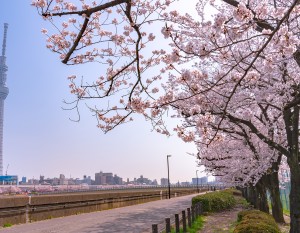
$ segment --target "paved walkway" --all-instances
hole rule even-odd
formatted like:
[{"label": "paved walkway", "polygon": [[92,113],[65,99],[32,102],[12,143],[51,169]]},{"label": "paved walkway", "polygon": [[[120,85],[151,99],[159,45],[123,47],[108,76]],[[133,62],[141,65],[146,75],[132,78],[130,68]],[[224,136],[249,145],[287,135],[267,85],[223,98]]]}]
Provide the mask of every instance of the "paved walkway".
[{"label": "paved walkway", "polygon": [[171,199],[155,201],[137,205],[96,212],[70,216],[31,223],[18,225],[13,226],[9,228],[4,228],[0,229],[0,233],[97,233],[138,233],[151,232],[151,228],[152,224],[161,222],[167,217],[169,217],[174,214],[191,206],[191,198],[197,194],[184,196]]}]

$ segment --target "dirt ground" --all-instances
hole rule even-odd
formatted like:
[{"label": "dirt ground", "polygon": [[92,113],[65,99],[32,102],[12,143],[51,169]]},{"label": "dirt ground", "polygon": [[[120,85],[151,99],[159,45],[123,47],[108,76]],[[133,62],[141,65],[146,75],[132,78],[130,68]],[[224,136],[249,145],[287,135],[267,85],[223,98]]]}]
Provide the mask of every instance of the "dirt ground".
[{"label": "dirt ground", "polygon": [[282,233],[289,233],[290,228],[289,226],[290,220],[289,216],[285,215],[284,214],[284,219],[286,223],[287,224],[280,224],[279,227]]},{"label": "dirt ground", "polygon": [[237,207],[232,209],[216,213],[211,214],[205,217],[205,221],[203,229],[198,233],[227,233],[232,232],[229,230],[233,230],[237,219],[237,216],[238,212],[242,211],[244,207]]}]

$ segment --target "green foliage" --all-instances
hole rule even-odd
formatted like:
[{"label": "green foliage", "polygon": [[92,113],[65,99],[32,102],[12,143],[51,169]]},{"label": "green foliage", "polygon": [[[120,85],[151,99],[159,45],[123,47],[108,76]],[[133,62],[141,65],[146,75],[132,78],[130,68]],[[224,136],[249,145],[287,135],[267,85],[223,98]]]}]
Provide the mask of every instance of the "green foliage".
[{"label": "green foliage", "polygon": [[258,210],[248,210],[246,211],[242,211],[238,213],[238,223],[234,231],[234,233],[280,233],[280,231],[277,224],[272,216],[266,213],[262,212]]},{"label": "green foliage", "polygon": [[226,189],[221,192],[225,192],[231,194],[235,196],[242,196],[242,192],[236,189],[232,188],[228,189]]},{"label": "green foliage", "polygon": [[200,202],[202,205],[202,210],[205,212],[215,212],[231,208],[236,205],[236,201],[231,191],[223,191],[213,192],[202,195],[197,196],[192,199],[192,205],[196,205],[195,204]]},{"label": "green foliage", "polygon": [[231,223],[229,231],[229,233],[233,233],[236,226],[238,222],[236,221],[232,223]]},{"label": "green foliage", "polygon": [[4,223],[3,227],[5,228],[10,227],[13,225],[10,223]]},{"label": "green foliage", "polygon": [[283,213],[286,215],[290,216],[290,211],[285,209],[283,209]]},{"label": "green foliage", "polygon": [[236,202],[236,204],[241,206],[246,209],[250,208],[250,203],[248,203],[246,199],[242,197],[238,196],[235,196]]}]

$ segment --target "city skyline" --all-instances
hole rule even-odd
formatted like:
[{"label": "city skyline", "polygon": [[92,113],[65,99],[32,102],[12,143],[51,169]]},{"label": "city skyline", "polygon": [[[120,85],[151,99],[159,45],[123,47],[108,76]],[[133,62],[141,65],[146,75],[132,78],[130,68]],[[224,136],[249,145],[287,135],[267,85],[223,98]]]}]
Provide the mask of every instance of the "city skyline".
[{"label": "city skyline", "polygon": [[[24,176],[20,177],[19,184],[24,185],[33,184],[38,185],[36,184],[45,185],[76,185],[80,184],[97,185],[126,185],[130,184],[139,185],[159,185],[168,186],[168,178],[162,177],[158,180],[145,177],[141,175],[137,178],[138,177],[131,178],[118,176],[116,173],[110,172],[105,172],[99,171],[101,172],[95,172],[94,175],[86,174],[81,177],[82,178],[76,177],[68,177],[64,174],[60,174],[54,177],[45,177],[43,174],[38,177],[32,177],[32,178]],[[197,185],[197,178],[199,184],[205,184],[216,180],[212,177],[204,176],[202,177],[194,178],[194,176],[191,180],[179,181],[181,180],[175,181],[170,180],[170,184],[174,185],[175,184],[190,184]]]},{"label": "city skyline", "polygon": [[[52,177],[41,174],[38,176],[29,177],[25,175],[19,176],[19,181],[21,181],[24,176],[27,180],[39,180],[41,176],[42,177],[46,179],[49,179],[58,178],[62,175],[67,179],[78,179],[88,177],[90,177],[95,180],[94,176],[98,173],[100,172],[96,171],[93,173],[85,173],[79,176],[71,176],[73,175],[68,176],[63,173],[59,174],[56,174],[56,175]],[[103,172],[104,174],[109,173],[113,174],[113,176],[117,176],[125,180],[133,181],[140,178],[145,178],[153,181],[156,180],[158,181],[164,179],[164,180],[168,180],[167,177],[154,178],[150,177],[146,178],[143,174],[137,175],[132,177],[120,176],[116,173],[110,171],[108,172]],[[191,179],[189,180],[170,180],[171,183],[186,182],[194,183],[194,179],[195,181],[197,179],[196,176],[195,177],[191,177]],[[203,179],[201,178],[205,178],[209,181],[213,180],[213,176],[208,176],[204,174],[200,177],[198,177],[199,180]],[[102,172],[101,170],[100,173]]]},{"label": "city skyline", "polygon": [[[170,163],[170,179],[175,181],[180,180],[191,180],[197,169],[196,158],[186,153],[196,153],[195,145],[183,143],[175,134],[169,138],[151,131],[151,125],[142,118],[137,117],[134,122],[117,128],[108,134],[103,134],[96,126],[96,122],[87,108],[82,105],[80,112],[81,121],[77,123],[69,119],[76,119],[76,113],[62,110],[67,105],[63,104],[63,99],[70,100],[67,76],[75,73],[81,76],[93,76],[95,71],[87,66],[70,67],[61,64],[56,55],[45,49],[45,36],[40,33],[41,29],[46,26],[44,21],[40,18],[33,7],[27,2],[19,2],[13,5],[11,1],[5,0],[0,11],[0,25],[7,21],[10,26],[7,49],[7,63],[10,68],[8,75],[8,85],[10,89],[10,94],[6,101],[4,151],[4,168],[9,164],[8,174],[31,177],[37,177],[41,174],[51,177],[61,173],[79,177],[92,171],[96,171],[100,164],[103,170],[116,170],[121,177],[133,177],[139,174],[158,180],[167,176],[167,169],[166,156],[171,153]],[[13,17],[6,9],[14,7],[17,17]],[[191,1],[190,5],[186,4],[182,9],[188,10],[197,1]],[[2,27],[0,33],[3,34]]]}]

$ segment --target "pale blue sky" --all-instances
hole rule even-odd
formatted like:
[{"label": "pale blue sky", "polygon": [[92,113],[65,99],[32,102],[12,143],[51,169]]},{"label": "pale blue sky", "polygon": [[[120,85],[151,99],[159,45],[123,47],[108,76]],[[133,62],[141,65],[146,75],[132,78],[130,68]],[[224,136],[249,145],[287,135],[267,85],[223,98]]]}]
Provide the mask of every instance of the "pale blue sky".
[{"label": "pale blue sky", "polygon": [[[125,179],[143,176],[152,179],[159,179],[167,176],[166,163],[166,155],[171,153],[170,164],[170,177],[172,182],[183,181],[191,181],[197,169],[195,158],[186,154],[186,152],[196,152],[193,144],[185,144],[175,136],[170,138],[151,132],[151,126],[141,118],[130,124],[124,125],[105,135],[96,127],[97,123],[86,108],[81,108],[82,119],[78,124],[69,120],[75,113],[62,110],[63,104],[62,99],[70,100],[67,76],[74,73],[80,76],[88,73],[84,67],[68,67],[60,63],[57,55],[52,53],[45,48],[45,37],[41,33],[41,28],[50,27],[36,12],[35,8],[30,6],[31,1],[17,0],[1,0],[0,15],[0,35],[2,45],[3,22],[9,23],[7,48],[7,64],[9,68],[7,85],[10,91],[5,104],[4,137],[4,172],[9,162],[8,173],[30,178],[42,175],[49,177],[57,176],[62,173],[69,177],[81,177],[85,174],[94,177],[94,173],[100,171],[116,173]],[[189,4],[184,4],[185,9],[193,9],[196,0],[188,0]]]}]

